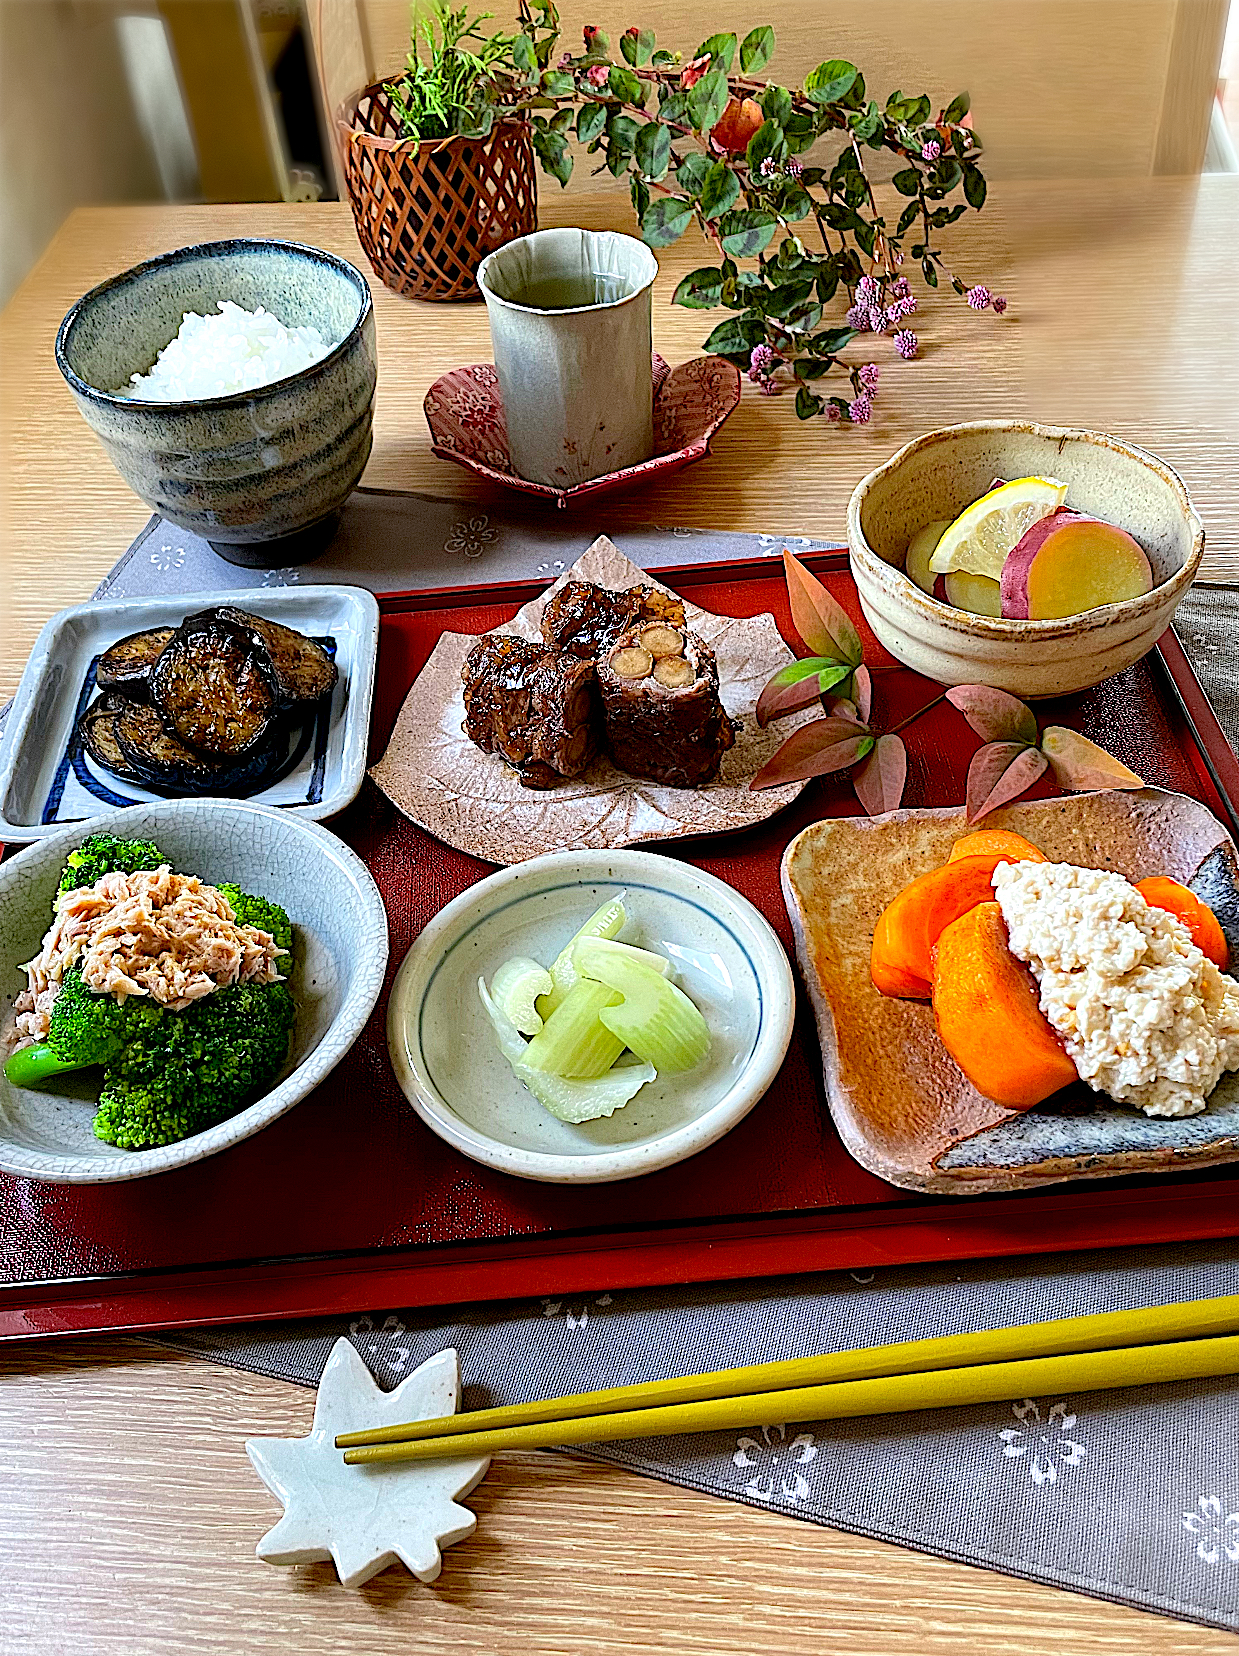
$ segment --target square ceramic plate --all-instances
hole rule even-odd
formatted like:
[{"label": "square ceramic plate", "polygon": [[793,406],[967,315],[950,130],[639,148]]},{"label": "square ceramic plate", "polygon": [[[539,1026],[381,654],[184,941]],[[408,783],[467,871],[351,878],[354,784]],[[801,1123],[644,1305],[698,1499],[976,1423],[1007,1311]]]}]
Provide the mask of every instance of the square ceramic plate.
[{"label": "square ceramic plate", "polygon": [[231,604],[311,635],[333,655],[340,674],[329,704],[290,738],[287,758],[274,779],[251,796],[256,802],[287,808],[316,821],[337,814],[355,798],[364,776],[379,631],[379,606],[370,591],[346,585],[306,586],[293,589],[248,589],[85,604],[59,612],[44,627],[29,658],[0,740],[0,841],[28,843],[107,809],[155,801],[161,796],[113,776],[86,755],[76,737],[77,719],[96,695],[94,679],[98,657],[121,637],[146,628],[178,624],[185,616],[209,606]]}]

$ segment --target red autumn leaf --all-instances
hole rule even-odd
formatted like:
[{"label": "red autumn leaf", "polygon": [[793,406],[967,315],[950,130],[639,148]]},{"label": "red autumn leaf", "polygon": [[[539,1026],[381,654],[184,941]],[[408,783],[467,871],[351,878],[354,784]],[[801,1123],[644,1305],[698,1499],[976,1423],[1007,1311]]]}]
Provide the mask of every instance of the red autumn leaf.
[{"label": "red autumn leaf", "polygon": [[682,89],[690,89],[696,82],[702,78],[709,68],[711,60],[709,54],[694,59],[684,66],[680,75],[680,85]]},{"label": "red autumn leaf", "polygon": [[862,722],[869,723],[872,707],[872,680],[868,668],[862,665],[856,668],[853,679],[853,698],[856,704],[858,716]]},{"label": "red autumn leaf", "polygon": [[1003,690],[983,685],[962,685],[946,690],[947,699],[962,713],[973,730],[986,742],[1014,742],[1033,744],[1037,739],[1036,719],[1027,704]]},{"label": "red autumn leaf", "polygon": [[874,747],[874,738],[866,732],[860,731],[852,721],[827,717],[808,724],[795,731],[751,781],[750,790],[756,791],[845,769],[866,756]]},{"label": "red autumn leaf", "polygon": [[774,718],[786,716],[818,702],[823,694],[850,675],[848,664],[834,662],[822,657],[808,657],[788,664],[773,675],[759,696],[755,711],[757,723],[762,729]]},{"label": "red autumn leaf", "polygon": [[848,614],[811,572],[785,548],[783,557],[793,625],[807,648],[815,655],[835,657],[856,668],[863,662],[863,644]]},{"label": "red autumn leaf", "polygon": [[994,810],[1018,797],[1036,782],[1046,769],[1048,761],[1039,749],[1018,741],[991,742],[977,750],[970,763],[966,786],[966,817],[970,824],[980,820]]},{"label": "red autumn leaf", "polygon": [[888,733],[879,737],[873,750],[855,773],[853,783],[857,796],[870,817],[898,809],[902,801],[907,775],[907,752],[903,740],[896,734]]},{"label": "red autumn leaf", "polygon": [[754,99],[746,98],[742,102],[733,97],[729,101],[722,115],[710,133],[710,141],[720,151],[732,154],[741,154],[745,152],[751,139],[764,123],[765,117],[760,105]]},{"label": "red autumn leaf", "polygon": [[1059,787],[1068,792],[1114,789],[1137,789],[1145,786],[1144,780],[1101,747],[1078,732],[1065,727],[1046,727],[1042,735],[1041,750],[1049,761]]}]

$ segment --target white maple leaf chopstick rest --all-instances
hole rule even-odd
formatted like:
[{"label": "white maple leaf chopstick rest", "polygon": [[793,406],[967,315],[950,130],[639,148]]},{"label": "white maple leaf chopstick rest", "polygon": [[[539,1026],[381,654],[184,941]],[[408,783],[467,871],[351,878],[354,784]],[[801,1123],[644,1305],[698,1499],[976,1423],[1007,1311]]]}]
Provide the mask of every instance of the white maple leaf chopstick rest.
[{"label": "white maple leaf chopstick rest", "polygon": [[338,1433],[454,1414],[461,1398],[457,1351],[445,1350],[428,1359],[391,1391],[380,1389],[349,1339],[339,1338],[333,1348],[318,1388],[311,1434],[300,1439],[256,1438],[246,1440],[245,1449],[257,1473],[285,1507],[284,1517],[258,1541],[256,1556],[273,1565],[291,1565],[333,1559],[341,1584],[354,1588],[398,1560],[423,1582],[435,1581],[442,1567],[441,1549],[469,1536],[476,1526],[476,1515],[456,1502],[475,1488],[489,1467],[489,1456],[387,1466],[347,1465],[333,1443]]}]

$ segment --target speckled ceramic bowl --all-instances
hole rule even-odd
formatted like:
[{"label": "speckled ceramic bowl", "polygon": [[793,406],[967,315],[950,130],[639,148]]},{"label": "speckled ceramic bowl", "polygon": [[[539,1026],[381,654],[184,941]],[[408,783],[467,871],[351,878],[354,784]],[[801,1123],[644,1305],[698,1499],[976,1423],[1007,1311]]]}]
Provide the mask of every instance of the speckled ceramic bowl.
[{"label": "speckled ceramic bowl", "polygon": [[[1204,547],[1204,529],[1179,475],[1153,455],[1109,435],[1019,421],[984,421],[936,430],[906,445],[858,484],[847,509],[850,561],[863,611],[880,642],[900,661],[942,684],[986,683],[1025,697],[1042,698],[1083,690],[1119,672],[1147,653],[1165,630],[1199,567]],[[1048,474],[1068,484],[1067,504],[1117,525],[1132,534],[1149,555],[1156,585],[1147,595],[1060,620],[1018,621],[972,615],[929,597],[902,571],[908,541],[929,521],[954,518],[998,479]]]},{"label": "speckled ceramic bowl", "polygon": [[91,1131],[100,1071],[65,1075],[54,1090],[17,1089],[0,1074],[0,1171],[51,1182],[96,1183],[134,1179],[194,1163],[247,1138],[292,1108],[334,1068],[355,1041],[379,996],[388,954],[387,918],[377,886],[356,854],[323,827],[286,811],[241,801],[204,799],[132,806],[71,827],[0,862],[0,1027],[9,1027],[12,1003],[27,981],[17,966],[36,955],[48,926],[61,868],[70,852],[92,831],[154,840],[175,867],[216,883],[227,880],[285,906],[294,927],[294,967],[291,980],[297,1011],[289,1057],[273,1088],[241,1112],[181,1142],[143,1151],[123,1151],[98,1140]]},{"label": "speckled ceramic bowl", "polygon": [[[69,310],[56,337],[55,357],[78,406],[127,483],[155,512],[204,537],[228,560],[248,566],[281,567],[315,556],[330,538],[342,504],[360,479],[372,445],[372,406],[377,374],[375,331],[369,283],[351,264],[322,249],[274,240],[234,239],[186,247],[142,263],[92,289]],[[155,403],[122,396],[132,374],[148,372],[160,350],[178,333],[184,312],[213,313],[224,298],[252,311],[260,305],[288,326],[309,324],[337,343],[323,360],[283,380],[247,392],[190,402]]]}]

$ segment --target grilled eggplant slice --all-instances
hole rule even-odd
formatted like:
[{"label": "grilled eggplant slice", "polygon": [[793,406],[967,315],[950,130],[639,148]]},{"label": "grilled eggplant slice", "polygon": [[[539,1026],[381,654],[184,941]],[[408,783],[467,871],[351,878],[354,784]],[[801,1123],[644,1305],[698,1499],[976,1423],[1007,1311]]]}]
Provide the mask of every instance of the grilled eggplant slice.
[{"label": "grilled eggplant slice", "polygon": [[222,605],[215,612],[219,618],[249,634],[255,644],[266,651],[280,704],[283,709],[316,702],[335,688],[338,674],[335,664],[319,644],[299,631],[237,608]]},{"label": "grilled eggplant slice", "polygon": [[190,749],[165,727],[154,707],[132,702],[111,716],[111,734],[131,775],[156,791],[175,795],[226,794],[251,785],[276,763],[277,750],[270,741],[237,757],[210,756]]},{"label": "grilled eggplant slice", "polygon": [[205,755],[236,760],[263,747],[277,715],[277,694],[269,657],[248,632],[221,618],[215,610],[206,610],[187,617],[162,652],[151,675],[151,699],[165,726],[187,747]]},{"label": "grilled eggplant slice", "polygon": [[109,693],[93,704],[81,718],[78,731],[83,747],[96,763],[121,780],[133,782],[141,780],[123,754],[116,736],[115,722],[128,703],[124,697]]},{"label": "grilled eggplant slice", "polygon": [[132,699],[144,700],[148,697],[150,676],[156,661],[174,634],[175,628],[168,626],[139,631],[119,640],[99,657],[96,672],[96,683],[101,690],[119,693]]}]

